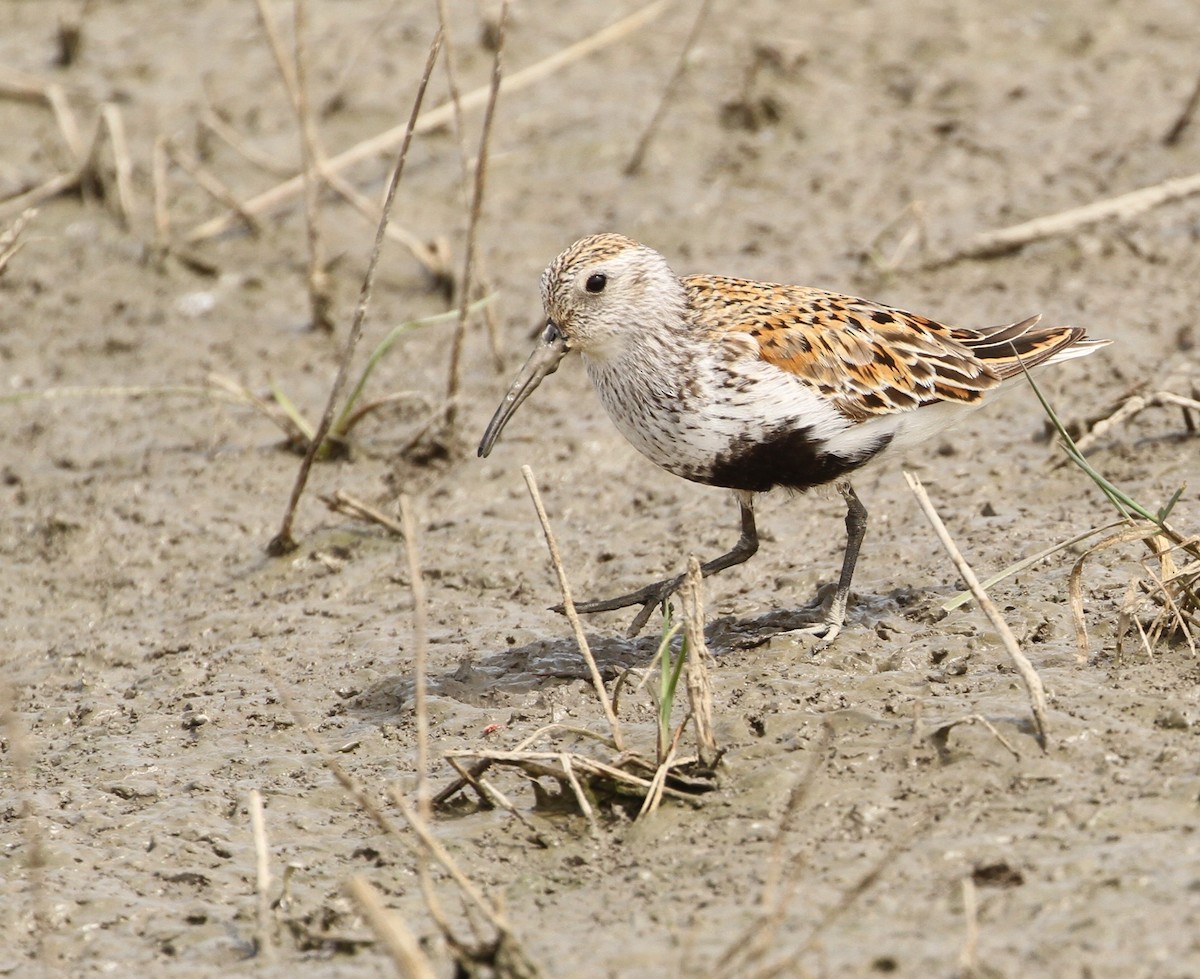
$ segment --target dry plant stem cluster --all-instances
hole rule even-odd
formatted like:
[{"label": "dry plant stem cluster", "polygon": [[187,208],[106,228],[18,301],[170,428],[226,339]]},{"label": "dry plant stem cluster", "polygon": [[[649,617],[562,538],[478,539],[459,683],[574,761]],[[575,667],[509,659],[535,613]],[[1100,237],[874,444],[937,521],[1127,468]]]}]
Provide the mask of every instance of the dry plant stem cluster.
[{"label": "dry plant stem cluster", "polygon": [[[1139,541],[1144,543],[1151,553],[1143,563],[1149,582],[1137,576],[1131,579],[1118,616],[1116,654],[1122,657],[1124,638],[1131,624],[1138,631],[1144,653],[1152,657],[1155,645],[1165,635],[1174,631],[1185,639],[1193,658],[1198,654],[1194,634],[1200,627],[1200,536],[1184,537],[1168,525],[1157,526],[1141,520],[1128,522],[1124,529],[1105,538],[1086,550],[1075,563],[1070,573],[1068,592],[1076,636],[1078,663],[1087,663],[1091,654],[1084,614],[1082,574],[1087,561],[1096,554],[1123,544]],[[1148,629],[1142,624],[1140,610],[1147,601],[1160,609]],[[1182,567],[1177,561],[1177,555],[1182,557]]]},{"label": "dry plant stem cluster", "polygon": [[713,728],[713,702],[711,676],[708,668],[710,656],[704,634],[703,595],[702,576],[699,559],[691,554],[688,561],[688,575],[681,592],[685,613],[684,630],[688,653],[685,665],[688,696],[700,763],[705,769],[714,770],[722,754],[717,745]]},{"label": "dry plant stem cluster", "polygon": [[390,178],[380,219],[350,330],[322,419],[303,459],[278,532],[268,546],[268,552],[275,555],[288,553],[297,547],[291,532],[295,511],[306,484],[311,467],[332,424],[336,407],[347,378],[350,365],[365,321],[390,212],[403,172],[415,126],[430,78],[440,50],[443,35],[439,28],[433,39],[418,87],[402,144]]},{"label": "dry plant stem cluster", "polygon": [[995,605],[979,583],[972,569],[958,549],[933,505],[920,480],[913,474],[906,471],[904,477],[958,571],[968,586],[980,607],[999,634],[1012,663],[1021,677],[1029,696],[1038,745],[1044,750],[1049,748],[1046,696],[1040,676],[1022,651],[1015,637]]},{"label": "dry plant stem cluster", "polygon": [[[634,13],[582,40],[506,78],[501,88],[504,94],[513,93],[544,79],[587,56],[632,34],[663,13],[670,4],[670,0],[656,0]],[[453,120],[455,108],[453,103],[445,103],[420,116],[410,132],[407,126],[395,127],[362,142],[324,162],[323,174],[338,173],[355,164],[392,150],[415,134],[428,132]],[[303,175],[293,177],[244,202],[242,208],[246,213],[259,216],[272,212],[303,192]],[[186,241],[193,243],[219,235],[235,227],[240,217],[234,214],[222,216],[198,225],[187,234]],[[459,110],[463,111],[486,104],[490,96],[490,83],[463,95],[459,101]]]},{"label": "dry plant stem cluster", "polygon": [[[485,805],[500,805],[532,828],[494,787],[485,782],[482,776],[492,766],[514,767],[533,779],[548,778],[558,782],[574,799],[595,837],[602,835],[595,802],[597,794],[641,801],[639,816],[653,812],[665,797],[696,807],[699,803],[695,793],[710,790],[712,783],[690,777],[685,770],[698,762],[702,773],[711,773],[721,754],[713,734],[713,709],[707,650],[703,633],[700,563],[692,556],[681,595],[685,608],[686,659],[689,711],[652,762],[627,745],[613,697],[609,694],[582,629],[558,548],[532,472],[526,465],[522,471],[542,529],[564,601],[564,607],[609,726],[608,736],[583,729],[554,724],[544,727],[510,750],[464,750],[447,752],[446,757],[460,777],[436,795],[434,804],[441,805],[469,784]],[[533,745],[554,733],[567,733],[603,744],[617,755],[611,763],[579,753],[549,747],[535,751]],[[680,757],[679,741],[689,721],[693,724],[697,746],[696,757]],[[542,835],[535,830],[535,838],[542,842]]]},{"label": "dry plant stem cluster", "polygon": [[[318,738],[314,729],[297,707],[291,693],[264,658],[260,665],[275,687],[281,704],[290,714],[328,770],[366,816],[417,863],[426,908],[459,965],[461,975],[473,974],[473,965],[485,963],[502,979],[534,979],[542,974],[524,951],[500,906],[489,898],[464,872],[432,832],[429,819],[420,811],[428,808],[421,765],[418,760],[418,803],[415,807],[397,786],[388,787],[388,795],[418,838],[415,844],[396,826],[373,797],[345,769]],[[403,975],[433,975],[433,967],[424,953],[405,938],[407,930],[391,915],[381,914],[372,889],[352,880],[347,886],[397,965],[416,951],[417,961],[426,972],[416,971]],[[477,944],[459,938],[433,886],[430,862],[437,864],[456,887],[467,906],[492,927],[495,937]],[[415,569],[414,606],[414,654],[419,663],[424,661],[426,642],[424,634],[424,592],[416,546],[416,529],[407,500],[404,505],[410,573]],[[424,730],[429,730],[424,692],[418,700],[425,715]],[[418,687],[424,683],[423,670],[418,676]]]},{"label": "dry plant stem cluster", "polygon": [[[1194,437],[1197,425],[1192,413],[1200,409],[1194,379],[1191,399],[1165,389],[1148,395],[1133,394],[1104,419],[1097,421],[1085,437],[1075,441],[1032,381],[1032,386],[1059,435],[1069,462],[1079,467],[1102,490],[1123,517],[1115,526],[1122,528],[1088,549],[1075,563],[1069,579],[1069,598],[1076,631],[1078,663],[1088,662],[1089,646],[1083,612],[1082,571],[1087,560],[1097,553],[1128,542],[1141,541],[1150,553],[1143,563],[1148,580],[1132,578],[1118,616],[1117,655],[1122,656],[1124,638],[1131,624],[1137,629],[1145,652],[1152,657],[1155,644],[1164,636],[1173,634],[1184,637],[1194,657],[1196,653],[1195,631],[1200,623],[1200,536],[1186,536],[1166,521],[1185,488],[1181,486],[1163,508],[1152,510],[1109,481],[1088,462],[1082,451],[1097,439],[1146,408],[1157,405],[1181,408],[1186,432]],[[1167,376],[1166,385],[1188,380],[1192,368],[1186,365]],[[1142,622],[1142,609],[1149,603],[1159,608],[1147,631]]]},{"label": "dry plant stem cluster", "polygon": [[[96,194],[113,203],[117,216],[123,227],[130,228],[133,223],[132,165],[121,111],[115,103],[105,102],[97,109],[89,138],[85,139],[63,86],[55,83],[33,83],[35,98],[51,109],[74,166],[66,172],[55,175],[39,185],[0,202],[0,221],[64,194]],[[106,133],[113,157],[112,175],[101,165]]]}]

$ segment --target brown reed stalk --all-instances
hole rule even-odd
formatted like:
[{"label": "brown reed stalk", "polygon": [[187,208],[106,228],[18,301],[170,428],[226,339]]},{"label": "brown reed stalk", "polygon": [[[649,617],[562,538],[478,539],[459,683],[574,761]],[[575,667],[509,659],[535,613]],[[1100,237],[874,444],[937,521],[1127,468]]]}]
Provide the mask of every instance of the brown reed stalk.
[{"label": "brown reed stalk", "polygon": [[437,979],[437,972],[417,939],[398,914],[386,907],[378,891],[362,876],[357,874],[350,877],[346,885],[347,891],[357,904],[368,924],[383,944],[402,979]]},{"label": "brown reed stalk", "polygon": [[1026,689],[1029,698],[1036,731],[1036,740],[1043,751],[1048,750],[1048,722],[1045,690],[1039,674],[1022,651],[1014,635],[997,608],[980,584],[974,572],[957,547],[933,505],[919,478],[906,470],[904,477],[958,571],[974,596],[976,601],[1000,636],[1003,644]]},{"label": "brown reed stalk", "polygon": [[509,0],[502,0],[498,23],[490,89],[482,123],[479,150],[476,158],[466,246],[459,290],[459,315],[451,344],[446,395],[445,419],[448,428],[452,433],[457,412],[457,401],[461,379],[461,363],[477,248],[477,233],[485,190],[490,142],[495,109],[503,76],[503,52]]},{"label": "brown reed stalk", "polygon": [[292,535],[294,515],[317,453],[333,423],[336,407],[347,378],[351,361],[362,332],[391,209],[403,172],[416,122],[441,47],[442,33],[439,27],[432,40],[407,125],[406,137],[401,146],[388,186],[379,223],[349,334],[323,416],[303,458],[278,532],[268,545],[267,552],[276,556],[292,552],[297,545]]},{"label": "brown reed stalk", "polygon": [[523,465],[521,471],[534,504],[543,532],[563,598],[563,607],[574,633],[582,655],[588,667],[594,689],[607,718],[613,741],[619,751],[625,751],[625,746],[621,726],[582,627],[582,623],[575,608],[569,584],[554,535],[540,495],[532,469],[527,465]]}]

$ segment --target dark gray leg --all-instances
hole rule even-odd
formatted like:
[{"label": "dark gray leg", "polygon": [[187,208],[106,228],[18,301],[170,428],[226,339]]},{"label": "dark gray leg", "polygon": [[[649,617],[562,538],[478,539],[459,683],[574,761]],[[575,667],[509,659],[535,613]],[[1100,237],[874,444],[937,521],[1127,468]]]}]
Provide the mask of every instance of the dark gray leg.
[{"label": "dark gray leg", "polygon": [[866,530],[868,513],[848,481],[839,481],[835,486],[846,502],[847,510],[845,521],[847,532],[847,542],[839,582],[827,614],[823,622],[796,631],[814,635],[821,639],[821,646],[831,644],[840,632],[845,620],[849,593],[854,571]]},{"label": "dark gray leg", "polygon": [[[637,635],[645,625],[653,611],[682,585],[686,576],[682,575],[656,582],[630,593],[610,599],[576,604],[576,610],[581,613],[591,613],[614,610],[641,604],[642,608],[631,623],[627,635],[631,637]],[[701,565],[702,576],[706,577],[745,562],[756,553],[759,545],[754,516],[751,494],[738,493],[741,525],[741,535],[731,550]],[[556,606],[554,610],[562,612],[562,606]]]}]

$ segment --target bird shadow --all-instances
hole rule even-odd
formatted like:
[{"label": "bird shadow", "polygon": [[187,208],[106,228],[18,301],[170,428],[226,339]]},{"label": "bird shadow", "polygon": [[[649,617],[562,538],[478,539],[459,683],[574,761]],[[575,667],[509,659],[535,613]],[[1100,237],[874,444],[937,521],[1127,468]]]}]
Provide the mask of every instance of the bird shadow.
[{"label": "bird shadow", "polygon": [[[489,706],[504,696],[524,693],[550,686],[591,678],[574,636],[561,635],[510,648],[478,658],[464,658],[453,671],[429,674],[426,691],[432,696],[445,697],[476,706]],[[724,616],[711,621],[704,630],[708,649],[719,660],[725,654],[762,646],[778,636],[819,623],[833,585],[821,589],[812,604],[797,609],[775,610],[749,617]],[[609,681],[631,667],[647,666],[653,658],[662,639],[656,633],[633,638],[592,633],[585,636],[602,676]],[[408,674],[385,677],[365,689],[346,706],[365,715],[392,714],[407,709],[413,701],[415,682]],[[846,628],[871,630],[877,622],[919,601],[909,589],[899,589],[889,594],[858,597],[853,601]],[[815,639],[805,639],[815,653],[820,647]]]}]

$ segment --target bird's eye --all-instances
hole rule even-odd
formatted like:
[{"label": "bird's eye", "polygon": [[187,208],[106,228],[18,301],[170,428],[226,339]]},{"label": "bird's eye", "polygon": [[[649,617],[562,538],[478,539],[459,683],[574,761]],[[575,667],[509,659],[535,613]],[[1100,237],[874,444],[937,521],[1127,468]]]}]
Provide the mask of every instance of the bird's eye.
[{"label": "bird's eye", "polygon": [[605,288],[608,280],[606,275],[602,273],[593,273],[586,281],[585,286],[586,290],[590,293],[596,294],[602,292]]}]

